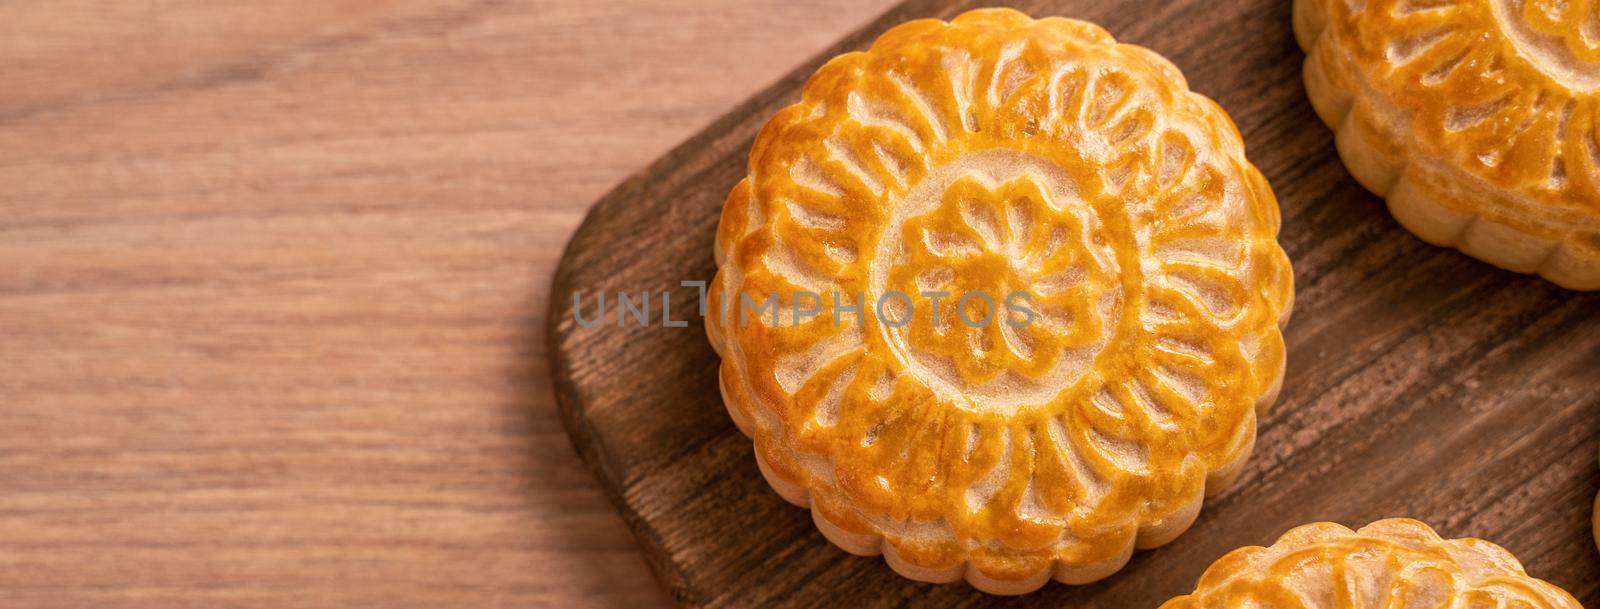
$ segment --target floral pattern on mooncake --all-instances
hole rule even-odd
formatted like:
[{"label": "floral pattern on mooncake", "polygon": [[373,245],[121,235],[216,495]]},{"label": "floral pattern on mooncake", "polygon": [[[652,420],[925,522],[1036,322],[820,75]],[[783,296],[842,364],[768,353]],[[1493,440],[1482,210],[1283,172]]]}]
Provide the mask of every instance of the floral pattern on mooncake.
[{"label": "floral pattern on mooncake", "polygon": [[1589,0],[1295,0],[1295,33],[1307,55],[1304,77],[1312,103],[1323,120],[1337,131],[1336,143],[1346,165],[1361,185],[1387,199],[1389,210],[1404,227],[1430,243],[1449,246],[1508,270],[1538,274],[1569,289],[1600,290],[1600,2]]},{"label": "floral pattern on mooncake", "polygon": [[1202,577],[1194,593],[1165,602],[1160,609],[1231,609],[1247,607],[1293,607],[1301,609],[1451,609],[1464,608],[1581,609],[1581,605],[1569,594],[1548,583],[1528,576],[1519,561],[1503,548],[1479,539],[1444,540],[1423,522],[1407,519],[1381,520],[1356,531],[1331,523],[1316,523],[1292,529],[1270,547],[1248,547],[1236,550],[1215,562]]},{"label": "floral pattern on mooncake", "polygon": [[1190,91],[1176,67],[1147,49],[1117,43],[1097,25],[1059,18],[1035,20],[1012,10],[979,10],[952,21],[918,20],[887,31],[868,51],[837,56],[809,79],[801,101],[772,117],[753,145],[748,174],[727,199],[716,240],[719,271],[712,285],[708,335],[722,357],[721,383],[728,412],[754,442],[757,460],[771,485],[788,500],[809,508],[827,538],[854,554],[882,554],[896,571],[924,582],[968,581],[987,592],[1020,594],[1054,580],[1084,584],[1120,570],[1135,548],[1162,545],[1190,526],[1203,500],[1236,475],[1254,444],[1257,410],[1273,401],[1284,370],[1281,330],[1293,300],[1290,264],[1277,242],[1279,207],[1264,178],[1246,159],[1236,126],[1214,102]]}]

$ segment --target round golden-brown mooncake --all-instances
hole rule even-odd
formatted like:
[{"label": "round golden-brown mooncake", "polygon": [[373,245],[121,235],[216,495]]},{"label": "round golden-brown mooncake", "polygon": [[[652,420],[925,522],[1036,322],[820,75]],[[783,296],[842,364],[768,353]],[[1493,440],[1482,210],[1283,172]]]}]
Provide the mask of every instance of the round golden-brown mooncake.
[{"label": "round golden-brown mooncake", "polygon": [[1334,523],[1309,524],[1289,531],[1269,547],[1247,547],[1231,552],[1214,563],[1202,577],[1194,593],[1167,601],[1160,609],[1226,609],[1263,607],[1296,607],[1304,609],[1435,609],[1458,608],[1583,609],[1575,597],[1551,584],[1529,576],[1515,557],[1499,546],[1477,539],[1444,540],[1425,523],[1409,519],[1380,520],[1356,531]]},{"label": "round golden-brown mooncake", "polygon": [[1246,160],[1239,132],[1219,105],[1189,90],[1177,68],[1147,49],[1118,43],[1095,24],[1059,18],[1036,20],[1012,10],[978,10],[950,21],[916,20],[887,31],[868,51],[834,57],[809,80],[800,102],[775,114],[754,143],[747,174],[727,199],[715,241],[719,270],[709,292],[708,336],[720,355],[723,399],[737,426],[753,439],[760,471],[783,498],[810,509],[822,534],[851,554],[882,555],[896,572],[928,583],[965,580],[992,593],[1026,593],[1050,580],[1085,583],[1118,571],[1136,548],[1165,544],[1191,525],[1207,492],[1218,490],[1239,471],[1255,440],[1257,410],[1272,402],[1282,377],[1285,351],[1280,331],[1293,299],[1291,268],[1277,241],[1279,207],[1263,176]]},{"label": "round golden-brown mooncake", "polygon": [[1295,0],[1294,31],[1307,56],[1303,77],[1315,110],[1336,133],[1337,148],[1354,177],[1368,189],[1386,198],[1391,212],[1404,227],[1430,243],[1452,247],[1505,269],[1538,274],[1568,289],[1600,290],[1600,0]]}]

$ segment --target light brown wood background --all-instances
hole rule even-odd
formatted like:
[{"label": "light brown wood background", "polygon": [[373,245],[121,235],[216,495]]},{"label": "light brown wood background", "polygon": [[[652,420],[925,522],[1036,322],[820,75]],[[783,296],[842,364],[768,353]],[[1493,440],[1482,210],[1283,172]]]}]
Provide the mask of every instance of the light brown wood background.
[{"label": "light brown wood background", "polygon": [[560,1],[320,0],[266,2],[30,0],[0,6],[0,607],[659,607],[667,604],[612,509],[574,455],[553,407],[542,338],[550,275],[569,233],[590,203],[622,178],[889,5],[887,0]]}]

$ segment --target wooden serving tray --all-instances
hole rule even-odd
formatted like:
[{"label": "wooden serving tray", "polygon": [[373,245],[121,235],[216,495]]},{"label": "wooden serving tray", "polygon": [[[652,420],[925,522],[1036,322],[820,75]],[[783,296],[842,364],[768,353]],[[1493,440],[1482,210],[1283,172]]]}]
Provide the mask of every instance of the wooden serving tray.
[{"label": "wooden serving tray", "polygon": [[[1238,482],[1208,502],[1196,526],[1170,546],[1139,553],[1122,573],[1085,588],[1052,584],[1035,594],[1012,598],[986,596],[963,584],[929,586],[897,577],[880,559],[849,557],[815,533],[808,512],[785,503],[761,480],[748,441],[725,415],[716,385],[717,360],[694,313],[697,291],[678,282],[713,277],[712,235],[725,194],[744,175],[746,154],[758,129],[777,109],[796,100],[805,79],[829,56],[863,48],[884,29],[916,17],[950,18],[977,3],[934,0],[904,3],[818,56],[624,183],[597,203],[570,243],[553,285],[549,335],[555,390],[574,444],[622,513],[658,577],[684,607],[1037,607],[1150,608],[1192,589],[1207,564],[1237,546],[1267,544],[1292,526],[1324,519],[1357,526],[1383,517],[1408,516],[1427,521],[1448,537],[1473,536],[1494,540],[1522,558],[1530,572],[1569,590],[1587,605],[1600,608],[1600,561],[1590,529],[1590,510],[1599,482],[1596,439],[1600,436],[1600,295],[1568,292],[1542,280],[1504,272],[1448,249],[1428,246],[1398,227],[1377,199],[1353,182],[1335,155],[1332,135],[1312,113],[1301,84],[1302,55],[1292,38],[1287,0],[1040,1],[1007,3],[1035,16],[1061,15],[1099,22],[1122,41],[1148,46],[1176,62],[1195,90],[1216,98],[1238,121],[1250,155],[1282,199],[1282,242],[1293,261],[1298,294],[1294,317],[1287,329],[1288,369],[1281,401],[1262,419],[1256,453]],[[617,328],[613,297],[618,292],[652,291],[657,317],[649,328]],[[601,327],[579,328],[571,313],[576,290],[592,310],[595,292],[605,291],[612,311]],[[688,327],[663,327],[658,316],[661,291],[671,292],[675,319],[688,319]]]}]

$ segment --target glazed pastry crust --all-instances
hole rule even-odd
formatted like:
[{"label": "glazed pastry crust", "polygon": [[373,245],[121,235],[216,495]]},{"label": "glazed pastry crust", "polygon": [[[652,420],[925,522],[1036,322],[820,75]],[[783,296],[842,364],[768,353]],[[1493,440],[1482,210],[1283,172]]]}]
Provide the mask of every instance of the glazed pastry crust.
[{"label": "glazed pastry crust", "polygon": [[1452,247],[1508,270],[1538,274],[1570,290],[1600,290],[1600,52],[1596,51],[1600,14],[1592,0],[1295,0],[1294,33],[1307,55],[1303,78],[1318,116],[1337,132],[1336,145],[1348,169],[1364,187],[1386,198],[1390,211],[1402,225],[1429,243]]},{"label": "glazed pastry crust", "polygon": [[1202,577],[1194,593],[1167,601],[1160,609],[1230,609],[1240,607],[1292,606],[1307,609],[1443,609],[1447,607],[1520,607],[1526,609],[1582,609],[1575,597],[1553,585],[1528,576],[1519,561],[1503,548],[1479,539],[1445,540],[1423,522],[1407,519],[1380,520],[1357,531],[1332,523],[1316,523],[1292,529],[1269,547],[1247,547],[1231,552],[1213,564]]},{"label": "glazed pastry crust", "polygon": [[[1144,48],[1120,44],[1093,24],[997,9],[968,12],[951,21],[917,20],[887,31],[868,51],[835,57],[810,78],[800,103],[780,111],[757,136],[747,177],[728,195],[716,240],[719,271],[709,291],[708,336],[722,357],[721,388],[730,416],[753,441],[762,474],[787,501],[810,508],[820,532],[849,553],[882,556],[901,575],[927,582],[967,581],[982,590],[1005,595],[1032,591],[1051,579],[1074,584],[1095,581],[1120,569],[1136,548],[1165,544],[1191,525],[1206,493],[1218,491],[1239,472],[1254,443],[1257,411],[1273,401],[1283,374],[1284,350],[1280,328],[1291,310],[1293,274],[1277,241],[1278,206],[1264,178],[1245,158],[1237,127],[1215,103],[1190,91],[1175,66]],[[942,305],[872,311],[879,294],[931,291],[953,294],[1029,292],[1038,318],[1023,328],[997,323],[973,329],[953,321],[970,309],[948,297]],[[742,298],[759,305],[771,294],[779,300],[772,318],[747,315]],[[802,318],[796,310],[822,304],[816,317]]]}]

